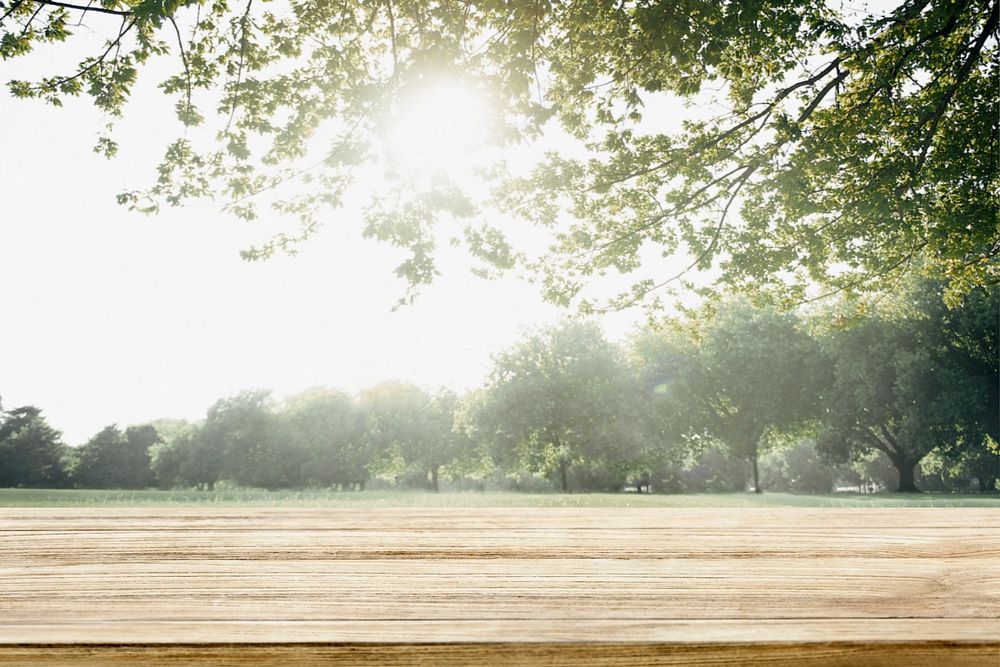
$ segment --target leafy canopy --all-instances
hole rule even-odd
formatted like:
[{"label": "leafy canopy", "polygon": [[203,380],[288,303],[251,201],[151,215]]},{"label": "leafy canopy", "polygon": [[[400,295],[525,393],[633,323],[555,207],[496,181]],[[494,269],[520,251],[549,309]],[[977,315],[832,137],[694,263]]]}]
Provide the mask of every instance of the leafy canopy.
[{"label": "leafy canopy", "polygon": [[[818,418],[829,371],[814,341],[802,328],[802,324],[793,313],[780,313],[768,308],[755,308],[743,302],[732,300],[708,307],[690,319],[659,332],[649,331],[633,343],[653,412],[661,415],[663,432],[670,441],[684,444],[696,451],[716,442],[722,444],[732,458],[748,460],[756,465],[760,455],[783,435],[797,434]],[[761,489],[759,479],[754,478],[756,491]]]},{"label": "leafy canopy", "polygon": [[634,407],[638,403],[631,376],[615,346],[606,340],[594,323],[566,322],[560,326],[539,331],[497,356],[487,387],[476,409],[475,419],[480,436],[493,444],[495,459],[507,467],[552,476],[559,472],[562,491],[568,491],[568,470],[572,467],[588,466],[607,469],[624,468],[637,456],[640,436]]},{"label": "leafy canopy", "polygon": [[39,409],[33,406],[25,406],[6,411],[0,405],[0,487],[18,486],[39,487],[61,487],[67,482],[61,461],[64,451],[60,433],[49,425]]},{"label": "leafy canopy", "polygon": [[[834,379],[828,400],[824,404],[826,428],[818,443],[821,451],[834,460],[846,461],[870,450],[883,452],[899,471],[899,491],[916,491],[913,468],[934,449],[950,457],[967,456],[988,467],[997,465],[993,448],[1000,430],[1000,388],[996,317],[1000,309],[998,290],[976,290],[952,310],[945,309],[940,284],[926,281],[911,285],[905,294],[879,312],[864,313],[851,329],[829,332],[824,342],[834,363]],[[991,475],[988,470],[979,469],[976,476]]]},{"label": "leafy canopy", "polygon": [[[998,281],[997,0],[905,0],[881,13],[861,14],[851,4],[790,0],[592,0],[382,0],[377,2],[313,0],[102,0],[85,8],[51,0],[0,0],[0,57],[10,60],[85,34],[74,29],[80,20],[109,39],[71,71],[9,85],[15,95],[59,102],[68,95],[88,94],[112,120],[121,114],[143,68],[162,55],[174,70],[161,83],[183,126],[208,125],[216,139],[200,143],[186,133],[169,143],[152,188],[120,194],[120,202],[147,212],[209,196],[222,197],[235,214],[253,220],[263,203],[299,222],[245,255],[261,258],[309,236],[342,200],[359,168],[380,163],[381,146],[406,95],[439,79],[459,81],[487,101],[483,142],[502,147],[560,130],[578,142],[574,150],[548,154],[529,172],[491,164],[474,187],[446,175],[392,169],[364,215],[364,233],[408,250],[397,271],[415,289],[435,278],[438,243],[449,234],[494,270],[520,266],[539,281],[547,299],[588,309],[650,302],[707,270],[703,278],[799,302],[827,292],[878,291],[910,271],[946,279],[954,302],[972,287]],[[548,230],[551,245],[541,254],[512,246],[501,228],[481,221],[489,209],[515,214]],[[584,286],[607,273],[623,273],[629,288],[610,300],[587,291]],[[112,155],[117,145],[109,134],[97,148]],[[681,101],[697,106],[679,124]]]}]

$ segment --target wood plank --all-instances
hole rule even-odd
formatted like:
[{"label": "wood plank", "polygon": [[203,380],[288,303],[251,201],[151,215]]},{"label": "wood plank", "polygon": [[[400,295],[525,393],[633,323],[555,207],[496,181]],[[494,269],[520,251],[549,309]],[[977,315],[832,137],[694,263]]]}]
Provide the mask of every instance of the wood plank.
[{"label": "wood plank", "polygon": [[115,508],[0,509],[0,665],[253,664],[470,664],[761,664],[1000,664],[1000,509],[578,508]]},{"label": "wood plank", "polygon": [[476,560],[184,561],[45,567],[5,567],[0,570],[0,616],[38,622],[71,608],[77,620],[98,620],[271,618],[276,619],[396,619],[492,617],[541,619],[612,618],[740,618],[977,617],[1000,615],[1000,561],[994,558],[951,560],[907,560],[904,566],[881,559],[655,560]]},{"label": "wood plank", "polygon": [[1000,618],[988,623],[970,623],[966,618],[899,619],[895,618],[853,619],[715,619],[703,620],[655,619],[651,620],[579,618],[570,623],[554,623],[551,619],[401,620],[307,620],[173,621],[91,621],[0,624],[0,645],[46,644],[58,639],[60,644],[113,645],[132,644],[255,643],[278,644],[307,643],[385,643],[387,637],[402,644],[489,642],[501,637],[508,643],[591,643],[598,641],[687,644],[692,642],[761,644],[830,642],[832,638],[844,643],[882,642],[890,638],[919,638],[925,642],[990,643],[1000,636]]},{"label": "wood plank", "polygon": [[494,667],[579,667],[583,665],[603,667],[666,665],[730,665],[734,666],[781,665],[788,667],[900,667],[996,667],[998,656],[991,645],[944,642],[820,643],[780,644],[695,644],[565,643],[329,644],[260,645],[256,644],[208,645],[200,644],[100,646],[13,646],[0,653],[0,665],[44,667],[139,665],[238,667],[310,667],[333,664],[343,667],[362,667],[402,665],[436,667],[487,665]]},{"label": "wood plank", "polygon": [[0,531],[0,564],[22,562],[27,556],[35,564],[128,562],[146,560],[204,559],[279,560],[356,559],[440,559],[447,558],[542,559],[588,558],[607,559],[734,558],[950,558],[987,557],[1000,553],[1000,532],[985,534],[982,529],[886,528],[875,532],[859,528],[810,528],[775,530],[766,527],[752,528],[666,530],[657,528],[561,530],[488,529],[422,530],[268,530],[257,528],[226,532],[225,539],[206,539],[201,531],[170,529],[135,529],[131,527],[113,531],[114,539],[108,540],[108,531],[51,530],[47,531]]},{"label": "wood plank", "polygon": [[494,667],[580,667],[663,666],[730,665],[735,666],[778,665],[789,667],[952,667],[996,667],[998,655],[991,644],[969,644],[946,642],[816,643],[730,644],[542,643],[474,643],[432,644],[307,644],[273,645],[249,644],[210,645],[200,644],[157,645],[11,646],[0,652],[0,666],[61,667],[139,665],[238,667],[312,667],[335,664],[339,667],[406,666],[445,667],[479,665]]}]

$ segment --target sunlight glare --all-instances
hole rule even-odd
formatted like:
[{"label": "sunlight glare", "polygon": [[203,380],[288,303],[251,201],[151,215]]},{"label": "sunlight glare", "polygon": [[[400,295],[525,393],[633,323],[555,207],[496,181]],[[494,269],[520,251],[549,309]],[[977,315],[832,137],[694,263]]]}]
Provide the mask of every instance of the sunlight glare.
[{"label": "sunlight glare", "polygon": [[387,153],[391,164],[416,174],[426,173],[435,174],[441,173],[453,177],[466,173],[474,166],[484,143],[486,128],[485,118],[486,106],[483,98],[473,89],[454,81],[441,81],[421,87],[401,96],[387,135]]}]

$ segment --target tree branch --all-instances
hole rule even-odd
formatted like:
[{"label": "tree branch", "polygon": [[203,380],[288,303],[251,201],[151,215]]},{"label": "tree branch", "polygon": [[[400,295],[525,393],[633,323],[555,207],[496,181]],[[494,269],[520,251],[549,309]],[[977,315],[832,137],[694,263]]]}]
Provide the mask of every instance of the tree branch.
[{"label": "tree branch", "polygon": [[95,68],[103,64],[110,53],[120,45],[121,41],[136,23],[135,17],[130,21],[126,20],[130,15],[124,15],[122,21],[122,25],[116,38],[108,44],[107,48],[101,55],[88,65],[70,76],[61,78],[53,82],[46,82],[41,85],[33,87],[32,90],[40,90],[57,88],[66,83],[82,77]]},{"label": "tree branch", "polygon": [[[942,28],[922,36],[911,44],[898,59],[888,75],[884,77],[879,77],[879,82],[874,87],[862,106],[867,106],[871,103],[878,92],[893,83],[906,62],[918,48],[931,41],[949,35],[957,27],[959,14],[969,4],[966,2],[959,6],[950,14],[947,22]],[[914,16],[910,16],[905,20],[911,20]]]},{"label": "tree branch", "polygon": [[918,127],[922,127],[930,120],[930,127],[922,145],[920,153],[912,172],[914,176],[920,172],[926,160],[940,121],[948,107],[955,93],[967,77],[980,54],[985,43],[991,34],[996,30],[998,23],[998,2],[993,2],[989,17],[974,44],[971,51],[956,74],[954,82],[940,100],[931,117],[922,119]]},{"label": "tree branch", "polygon": [[[779,91],[762,110],[731,127],[702,142],[682,151],[675,151],[676,155],[655,165],[631,173],[616,179],[592,186],[589,190],[605,189],[611,186],[666,168],[675,162],[682,155],[690,157],[711,149],[746,127],[769,115],[776,108],[778,104],[794,92],[804,87],[815,84],[837,68],[842,60],[838,57],[833,60],[815,75],[799,81]],[[827,90],[821,94],[826,95]]]},{"label": "tree branch", "polygon": [[175,31],[180,54],[185,72],[186,98],[186,112],[190,117],[192,106],[192,95],[191,74],[188,59],[184,48],[182,36],[178,26],[173,16],[169,16],[168,18]]},{"label": "tree branch", "polygon": [[722,211],[710,242],[702,252],[685,268],[673,276],[645,290],[632,301],[630,305],[634,305],[639,299],[678,280],[691,271],[714,251],[722,232],[729,211],[731,207],[742,188],[760,166],[755,164],[745,166],[746,171],[735,181],[735,187]]},{"label": "tree branch", "polygon": [[869,428],[867,430],[870,437],[867,441],[877,449],[885,454],[895,463],[896,458],[899,456],[897,452],[891,448],[875,433]]},{"label": "tree branch", "polygon": [[[605,250],[611,246],[657,225],[669,216],[679,214],[699,196],[711,188],[735,174],[747,169],[750,165],[742,164],[728,172],[710,181],[669,209],[661,209],[662,212],[638,226],[590,250],[579,253],[577,258],[587,255],[591,257]],[[717,197],[709,200],[714,201]]]},{"label": "tree branch", "polygon": [[806,121],[812,114],[829,92],[836,87],[847,78],[847,70],[840,73],[833,79],[817,94],[806,108],[801,113],[797,120],[800,124]]},{"label": "tree branch", "polygon": [[228,135],[234,119],[239,102],[239,96],[241,85],[247,45],[246,31],[253,0],[248,0],[244,13],[240,20],[240,51],[233,93],[232,103],[230,107],[230,112],[223,135]]},{"label": "tree branch", "polygon": [[3,15],[0,19],[0,24],[10,16],[23,4],[25,0],[15,0]]},{"label": "tree branch", "polygon": [[796,305],[800,306],[810,304],[819,301],[847,290],[862,284],[867,280],[875,280],[888,275],[902,266],[910,263],[918,251],[927,245],[926,240],[914,246],[898,260],[883,270],[874,275],[868,276],[862,276],[857,279],[841,285],[837,288],[814,297],[799,301]]},{"label": "tree branch", "polygon": [[81,5],[64,2],[57,0],[31,0],[40,4],[78,10],[84,12],[94,12],[124,17],[130,17],[134,14],[130,11],[123,11],[105,8],[101,6]]},{"label": "tree branch", "polygon": [[23,38],[28,32],[30,28],[32,23],[45,6],[41,5],[35,10],[25,23],[21,32],[19,36]]}]

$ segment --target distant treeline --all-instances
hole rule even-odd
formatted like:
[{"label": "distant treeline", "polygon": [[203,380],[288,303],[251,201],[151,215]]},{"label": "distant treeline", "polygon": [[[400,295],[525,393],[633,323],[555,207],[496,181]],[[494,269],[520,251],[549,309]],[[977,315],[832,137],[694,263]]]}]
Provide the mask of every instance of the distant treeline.
[{"label": "distant treeline", "polygon": [[80,447],[67,447],[35,406],[0,411],[0,486],[107,488],[214,488],[218,483],[271,489],[313,487],[362,490],[373,485],[450,490],[485,489],[665,492],[773,490],[822,493],[838,487],[996,493],[1000,476],[999,291],[974,291],[958,303],[947,303],[939,284],[921,281],[893,302],[843,304],[819,311],[784,311],[738,299],[714,301],[678,319],[637,332],[626,345],[611,344],[593,323],[570,322],[532,334],[496,357],[486,386],[463,396],[390,382],[352,396],[335,390],[313,389],[277,404],[266,391],[252,390],[216,402],[200,423],[167,419],[123,429],[109,425]]}]

